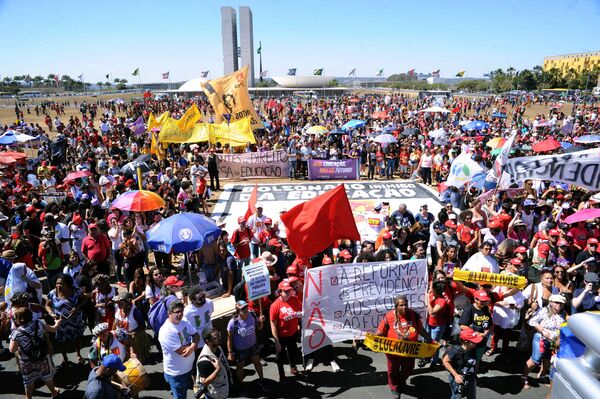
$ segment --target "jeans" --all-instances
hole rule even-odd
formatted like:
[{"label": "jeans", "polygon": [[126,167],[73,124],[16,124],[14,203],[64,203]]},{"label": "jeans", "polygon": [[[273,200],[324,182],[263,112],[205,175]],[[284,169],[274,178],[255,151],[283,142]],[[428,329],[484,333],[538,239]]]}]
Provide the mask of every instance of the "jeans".
[{"label": "jeans", "polygon": [[550,343],[544,339],[543,339],[541,334],[536,332],[533,337],[532,344],[532,351],[531,360],[538,365],[541,364],[543,359],[550,359],[551,356]]},{"label": "jeans", "polygon": [[281,345],[281,351],[276,354],[276,359],[278,371],[280,376],[284,376],[284,364],[285,352],[287,352],[287,355],[290,366],[290,368],[295,368],[297,361],[299,357],[299,353],[298,348],[296,344],[296,335],[288,337],[279,337],[279,341]]},{"label": "jeans", "polygon": [[395,168],[395,159],[388,159],[386,163],[386,176],[388,179],[392,179],[393,177],[394,172]]},{"label": "jeans", "polygon": [[260,245],[257,243],[252,243],[252,242],[250,243],[251,255],[252,259],[254,259],[260,256]]},{"label": "jeans", "polygon": [[467,385],[464,395],[458,393],[459,385],[455,381],[454,377],[451,373],[448,379],[450,384],[451,390],[451,399],[465,399],[463,398],[472,399],[476,399],[476,377],[475,375],[467,377],[463,377]]},{"label": "jeans", "polygon": [[115,263],[116,274],[118,282],[124,282],[123,271],[124,258],[120,251],[121,250],[112,250],[113,255]]},{"label": "jeans", "polygon": [[[446,329],[446,325],[436,326],[429,326],[428,324],[427,329],[431,337],[434,341],[439,342],[442,338]],[[438,349],[432,357],[431,362],[432,365],[436,365],[439,361],[439,349],[440,351],[439,347]]]},{"label": "jeans", "polygon": [[165,373],[164,374],[165,381],[170,385],[171,391],[174,399],[186,399],[187,393],[190,387],[191,371],[184,374],[176,376],[172,376]]},{"label": "jeans", "polygon": [[294,157],[294,160],[290,160],[289,162],[290,168],[290,172],[289,177],[290,179],[295,178],[297,178],[297,161]]}]

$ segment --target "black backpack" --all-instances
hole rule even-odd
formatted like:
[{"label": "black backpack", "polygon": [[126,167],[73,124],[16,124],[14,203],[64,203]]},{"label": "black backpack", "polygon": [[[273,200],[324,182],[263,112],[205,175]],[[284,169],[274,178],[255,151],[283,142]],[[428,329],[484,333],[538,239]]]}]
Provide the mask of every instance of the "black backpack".
[{"label": "black backpack", "polygon": [[30,345],[26,346],[27,347],[21,349],[21,351],[30,361],[35,362],[41,360],[46,357],[49,353],[47,339],[46,341],[45,332],[40,336],[38,333],[38,327],[40,323],[37,321],[35,321],[34,334],[32,335],[28,334],[24,329],[21,329],[21,332],[30,339]]}]

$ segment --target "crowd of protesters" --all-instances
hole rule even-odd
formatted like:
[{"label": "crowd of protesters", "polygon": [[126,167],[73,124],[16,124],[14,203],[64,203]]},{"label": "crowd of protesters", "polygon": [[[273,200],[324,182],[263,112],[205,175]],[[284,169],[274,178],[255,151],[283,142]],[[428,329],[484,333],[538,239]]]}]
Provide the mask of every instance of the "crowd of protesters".
[{"label": "crowd of protesters", "polygon": [[[427,258],[432,282],[427,299],[428,317],[422,320],[404,297],[398,297],[376,332],[385,337],[440,342],[443,348],[430,359],[420,359],[418,367],[447,368],[453,398],[475,397],[478,374],[487,372],[497,351],[523,364],[522,382],[525,389],[531,388],[530,372],[539,367],[538,382],[549,383],[550,360],[556,351],[559,326],[573,313],[600,309],[598,274],[600,228],[595,220],[566,225],[564,219],[577,210],[600,206],[591,193],[574,186],[545,181],[525,181],[521,191],[496,190],[482,200],[477,187],[449,188],[440,194],[446,206],[435,216],[426,207],[407,209],[406,204],[376,205],[369,216],[373,235],[360,242],[339,242],[311,259],[297,258],[287,245],[285,228],[260,203],[251,217],[239,215],[238,226],[224,226],[219,240],[177,263],[180,258],[149,250],[145,233],[163,219],[181,211],[208,213],[206,200],[220,189],[218,178],[205,181],[221,152],[287,150],[293,179],[306,177],[306,161],[311,158],[360,158],[362,176],[369,179],[416,178],[427,184],[441,184],[447,177],[452,160],[465,150],[487,170],[493,159],[487,141],[517,132],[513,156],[532,155],[531,144],[550,135],[564,142],[599,130],[598,103],[578,104],[568,113],[564,104],[530,96],[445,99],[449,113],[419,112],[439,100],[398,95],[347,96],[332,99],[302,100],[292,98],[254,100],[267,128],[256,132],[257,143],[234,149],[224,145],[168,145],[166,159],[160,161],[150,151],[150,136],[134,134],[128,126],[135,119],[167,111],[177,119],[195,100],[206,121],[213,122],[210,105],[203,99],[154,100],[150,98],[121,102],[76,103],[81,114],[62,120],[65,104],[43,103],[39,108],[46,116],[46,129],[27,122],[27,115],[16,113],[20,120],[3,128],[40,136],[38,152],[27,160],[4,159],[0,173],[2,324],[9,352],[17,352],[27,398],[32,396],[36,381],[43,381],[55,397],[54,374],[73,360],[90,365],[89,398],[116,387],[109,380],[129,357],[144,362],[153,350],[163,353],[164,376],[174,398],[182,398],[193,385],[208,398],[224,398],[235,390],[244,395],[244,365],[249,360],[257,371],[259,388],[265,393],[272,389],[263,377],[262,366],[274,350],[280,380],[286,380],[286,363],[292,378],[302,373],[298,342],[304,269],[323,265]],[[212,303],[206,292],[186,279],[190,269],[204,282],[218,281],[236,299],[235,314],[223,334],[211,326]],[[270,269],[273,295],[251,302],[244,291],[240,268],[259,258]],[[124,212],[111,206],[116,196],[139,187],[160,193],[167,205],[153,212]],[[454,269],[526,276],[529,284],[522,290],[452,281]],[[391,396],[400,397],[415,366],[415,359],[386,355]],[[335,344],[307,357],[303,372],[311,372],[320,361],[338,372]],[[345,134],[306,135],[308,128],[320,124],[333,131],[351,119],[365,120],[365,125]],[[465,133],[460,127],[474,118],[490,124],[484,131]],[[125,166],[138,158],[149,166],[140,183],[134,170]],[[149,316],[156,303],[164,304],[164,318],[156,329]],[[398,138],[398,143],[382,146],[373,139],[384,130]],[[547,106],[547,113],[528,118],[525,112],[534,104]],[[55,368],[51,343],[62,351],[61,363]],[[430,132],[443,129],[446,134],[442,141],[429,138]],[[89,171],[87,176],[68,180],[68,172]],[[81,348],[90,345],[89,358],[82,357]],[[513,340],[523,355],[509,349]],[[74,344],[75,358],[69,357],[69,345]],[[94,338],[85,343],[86,329]]]}]

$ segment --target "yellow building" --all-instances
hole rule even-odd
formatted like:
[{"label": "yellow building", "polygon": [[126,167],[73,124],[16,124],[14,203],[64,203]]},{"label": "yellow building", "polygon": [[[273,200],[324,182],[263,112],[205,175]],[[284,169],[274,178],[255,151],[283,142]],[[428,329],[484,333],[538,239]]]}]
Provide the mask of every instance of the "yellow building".
[{"label": "yellow building", "polygon": [[595,67],[600,69],[600,51],[592,52],[571,54],[545,57],[544,60],[543,69],[546,71],[555,68],[559,69],[564,76],[570,68],[572,68],[579,73],[585,70],[593,70]]}]

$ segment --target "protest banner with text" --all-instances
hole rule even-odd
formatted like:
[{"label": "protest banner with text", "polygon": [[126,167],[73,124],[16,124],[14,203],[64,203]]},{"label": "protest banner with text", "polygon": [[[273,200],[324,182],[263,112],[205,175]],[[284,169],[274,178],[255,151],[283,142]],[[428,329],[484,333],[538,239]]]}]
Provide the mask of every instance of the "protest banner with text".
[{"label": "protest banner with text", "polygon": [[474,272],[463,270],[455,270],[452,276],[454,280],[497,286],[503,286],[522,289],[527,285],[527,279],[523,276],[512,275],[481,272]]},{"label": "protest banner with text", "polygon": [[507,172],[511,178],[511,183],[517,183],[522,182],[527,179],[533,179],[548,180],[570,184],[573,184],[586,189],[596,191],[600,190],[600,148],[593,149],[563,154],[558,154],[530,157],[521,157],[509,159],[504,168],[504,172]]},{"label": "protest banner with text", "polygon": [[[275,151],[255,152],[236,154],[216,154],[218,158],[219,178],[224,179],[268,178],[272,177],[279,178],[289,176],[289,165],[287,152],[283,150],[273,150]],[[209,155],[204,153],[202,154],[205,158]]]},{"label": "protest banner with text", "polygon": [[364,340],[364,345],[375,352],[381,352],[403,357],[410,357],[427,358],[433,356],[441,344],[436,343],[428,344],[423,342],[394,339],[385,337],[375,336],[371,334],[367,334]]},{"label": "protest banner with text", "polygon": [[242,271],[246,284],[249,300],[255,300],[270,295],[271,291],[270,282],[270,275],[267,267],[263,261],[258,261],[242,267]]},{"label": "protest banner with text", "polygon": [[332,160],[310,159],[308,162],[308,174],[309,180],[359,180],[359,164],[357,159]]},{"label": "protest banner with text", "polygon": [[428,275],[426,259],[401,261],[330,265],[306,270],[304,289],[302,329],[302,347],[304,355],[310,353],[326,345],[351,339],[363,339],[367,333],[374,333],[386,313],[394,308],[394,298],[400,295],[405,295],[411,308],[424,316],[426,309],[425,297],[428,285]]}]

